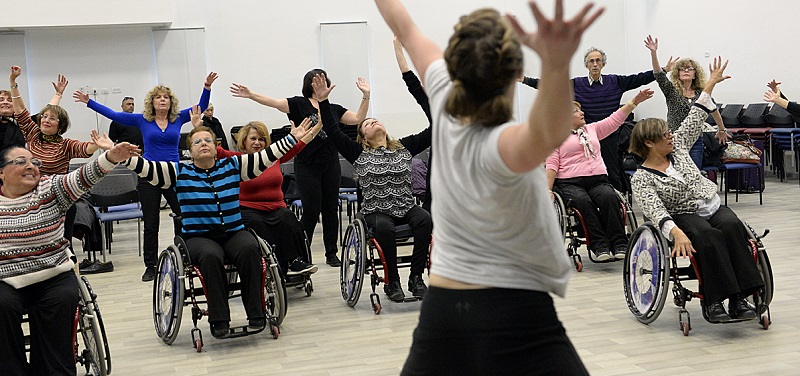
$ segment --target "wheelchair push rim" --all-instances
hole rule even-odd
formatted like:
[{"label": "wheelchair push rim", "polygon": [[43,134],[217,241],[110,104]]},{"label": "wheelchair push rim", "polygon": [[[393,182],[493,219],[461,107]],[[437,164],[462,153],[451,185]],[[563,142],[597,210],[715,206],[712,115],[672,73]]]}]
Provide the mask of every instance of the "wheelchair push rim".
[{"label": "wheelchair push rim", "polygon": [[358,217],[347,228],[343,241],[340,271],[340,285],[342,296],[345,301],[350,307],[354,307],[358,302],[362,288],[366,267],[365,263],[366,253],[366,235],[363,223]]},{"label": "wheelchair push rim", "polygon": [[665,240],[660,234],[655,226],[648,222],[637,229],[633,234],[628,244],[628,251],[624,260],[623,275],[623,286],[628,307],[637,320],[644,324],[648,324],[656,320],[663,308],[669,291],[669,277],[670,271],[667,245]]},{"label": "wheelchair push rim", "polygon": [[757,269],[764,282],[764,286],[757,291],[755,302],[757,310],[759,315],[766,313],[772,300],[774,292],[774,281],[770,262],[765,248],[760,238],[749,224],[745,223],[745,225],[751,245],[755,247],[756,257],[756,263]]},{"label": "wheelchair push rim", "polygon": [[156,281],[153,287],[153,312],[154,324],[157,335],[168,345],[173,343],[179,330],[183,311],[185,292],[184,286],[185,278],[185,271],[181,253],[177,246],[171,245],[159,254]]},{"label": "wheelchair push rim", "polygon": [[109,374],[111,369],[111,364],[107,340],[99,309],[96,303],[95,296],[86,278],[82,276],[79,278],[80,298],[78,310],[78,323],[81,336],[85,349],[78,354],[82,363],[88,372],[94,375],[99,375],[103,376]]},{"label": "wheelchair push rim", "polygon": [[[271,326],[279,332],[278,328],[282,323],[286,316],[288,308],[287,296],[285,283],[279,269],[277,259],[271,247],[251,229],[248,230],[256,237],[264,263],[265,270],[264,281],[264,305],[265,315]],[[273,337],[277,339],[277,333],[273,331]]]}]

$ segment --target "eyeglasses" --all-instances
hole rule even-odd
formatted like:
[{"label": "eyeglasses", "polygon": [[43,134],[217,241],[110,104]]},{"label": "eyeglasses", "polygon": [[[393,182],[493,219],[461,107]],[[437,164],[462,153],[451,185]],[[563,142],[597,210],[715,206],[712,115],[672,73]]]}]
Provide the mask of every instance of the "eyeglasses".
[{"label": "eyeglasses", "polygon": [[214,144],[214,140],[213,139],[209,137],[210,138],[200,138],[193,141],[192,140],[192,145],[195,146],[202,144],[200,143]]},{"label": "eyeglasses", "polygon": [[52,116],[52,117],[47,115],[43,115],[39,118],[42,120],[49,120],[55,122],[59,122],[59,118],[56,116]]},{"label": "eyeglasses", "polygon": [[677,69],[680,71],[690,72],[695,71],[695,68],[691,66],[686,66],[688,67],[684,67]]},{"label": "eyeglasses", "polygon": [[130,100],[134,100],[134,98],[129,96],[125,96],[127,97],[124,97],[122,101],[124,102],[125,101]]},{"label": "eyeglasses", "polygon": [[673,135],[671,131],[667,130],[667,131],[663,133],[663,139],[667,139],[671,137]]},{"label": "eyeglasses", "polygon": [[38,168],[42,166],[41,160],[34,158],[28,159],[24,157],[19,157],[14,159],[13,159],[0,164],[0,167],[4,167],[8,165],[26,166],[30,162],[34,166]]}]

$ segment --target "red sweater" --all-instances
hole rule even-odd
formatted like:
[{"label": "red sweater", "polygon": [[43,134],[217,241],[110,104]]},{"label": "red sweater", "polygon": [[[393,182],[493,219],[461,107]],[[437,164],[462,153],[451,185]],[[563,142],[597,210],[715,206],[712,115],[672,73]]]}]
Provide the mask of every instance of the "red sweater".
[{"label": "red sweater", "polygon": [[[272,211],[286,207],[282,190],[281,188],[283,181],[282,173],[280,169],[280,163],[284,163],[290,160],[307,145],[303,141],[299,141],[293,148],[270,166],[260,175],[254,179],[248,180],[240,183],[239,201],[241,206],[258,210],[267,211]],[[226,150],[217,145],[217,152],[218,158],[223,158],[243,154],[238,152]]]},{"label": "red sweater", "polygon": [[32,155],[42,161],[42,167],[39,169],[42,174],[50,175],[59,174],[67,174],[70,160],[74,158],[89,158],[92,154],[88,152],[88,147],[92,142],[84,142],[66,138],[62,138],[61,141],[52,143],[43,141],[40,137],[41,131],[38,125],[33,122],[27,109],[21,113],[14,115],[25,137],[28,144],[28,148]]}]

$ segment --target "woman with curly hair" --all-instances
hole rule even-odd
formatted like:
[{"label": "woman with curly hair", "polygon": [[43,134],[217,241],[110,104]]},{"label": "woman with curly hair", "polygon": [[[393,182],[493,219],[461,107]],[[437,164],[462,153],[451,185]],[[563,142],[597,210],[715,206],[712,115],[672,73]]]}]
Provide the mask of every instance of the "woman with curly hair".
[{"label": "woman with curly hair", "polygon": [[[110,119],[124,125],[138,127],[141,131],[144,142],[144,158],[151,161],[179,162],[180,129],[183,124],[190,121],[190,108],[179,110],[177,98],[170,88],[163,85],[157,85],[146,94],[143,114],[138,114],[115,111],[89,98],[88,94],[78,91],[74,91],[73,98],[78,102],[86,103],[89,108]],[[144,224],[144,261],[146,269],[142,277],[143,282],[152,281],[155,277],[157,259],[160,203],[162,194],[175,214],[180,214],[180,209],[174,190],[156,187],[148,183],[147,179],[140,178],[137,187],[142,208]],[[208,107],[211,86],[217,78],[217,74],[212,72],[206,77],[199,104],[202,111]]]},{"label": "woman with curly hair", "polygon": [[[427,90],[432,114],[433,147],[436,151],[430,185],[438,198],[433,201],[434,243],[429,281],[431,285],[422,304],[418,327],[402,374],[588,374],[559,321],[550,292],[563,297],[572,267],[565,251],[549,195],[543,162],[571,134],[573,113],[569,63],[578,46],[583,33],[603,10],[589,14],[592,4],[585,6],[572,20],[563,19],[563,0],[556,1],[555,18],[545,18],[534,2],[529,3],[538,24],[538,32],[528,34],[513,17],[504,17],[492,9],[479,9],[461,18],[444,54],[437,44],[421,33],[399,0],[374,0],[383,18],[408,52]],[[521,44],[531,48],[540,56],[542,71],[538,95],[525,123],[513,122],[514,85],[524,66]]]}]

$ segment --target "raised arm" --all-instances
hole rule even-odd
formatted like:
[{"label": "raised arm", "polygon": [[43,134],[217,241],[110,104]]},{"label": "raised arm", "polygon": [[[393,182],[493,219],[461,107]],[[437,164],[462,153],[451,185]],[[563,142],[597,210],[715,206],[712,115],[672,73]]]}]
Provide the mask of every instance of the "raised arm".
[{"label": "raised arm", "polygon": [[289,135],[273,143],[268,147],[257,153],[251,154],[243,154],[235,158],[240,158],[241,168],[241,177],[244,182],[257,177],[277,160],[287,153],[301,140],[307,144],[319,131],[322,125],[312,125],[310,120],[306,119],[300,125],[295,127],[292,122],[292,129]]},{"label": "raised arm", "polygon": [[395,35],[393,41],[393,47],[395,55],[396,60],[401,73],[405,73],[411,70],[406,60],[402,45]]},{"label": "raised arm", "polygon": [[529,171],[542,164],[545,160],[569,135],[572,128],[573,94],[569,77],[569,63],[579,44],[582,34],[603,11],[603,7],[586,17],[594,4],[588,4],[571,20],[563,20],[563,0],[557,0],[554,19],[546,19],[535,3],[529,3],[538,25],[538,31],[534,33],[527,33],[514,17],[508,17],[516,32],[521,43],[537,52],[542,61],[542,72],[538,87],[540,91],[531,109],[527,123],[505,129],[499,139],[500,155],[511,170],[520,173]]},{"label": "raised arm", "polygon": [[607,118],[589,125],[596,128],[595,129],[598,139],[604,139],[619,128],[638,105],[651,98],[654,92],[650,89],[643,89],[638,92],[637,95]]},{"label": "raised arm", "polygon": [[420,80],[408,66],[403,49],[402,45],[395,36],[393,43],[396,59],[404,81],[408,90],[422,109],[426,116],[430,124],[432,124],[432,117],[430,109],[429,99],[423,88]]},{"label": "raised arm", "polygon": [[26,111],[26,107],[24,102],[21,97],[16,79],[21,75],[21,68],[18,66],[11,66],[10,71],[9,80],[12,102],[15,114],[20,114]]},{"label": "raised arm", "polygon": [[117,112],[89,98],[88,94],[82,92],[77,89],[73,94],[74,101],[83,103],[87,105],[87,107],[111,120],[127,126],[139,126],[139,120],[143,118],[141,114],[128,113],[124,112]]},{"label": "raised arm", "polygon": [[235,83],[231,83],[230,90],[231,94],[235,97],[250,99],[262,105],[274,108],[284,113],[289,113],[289,106],[287,98],[275,98],[253,92],[246,86]]},{"label": "raised arm", "polygon": [[356,125],[365,119],[369,108],[370,96],[371,94],[369,85],[364,78],[359,77],[357,80],[356,85],[362,93],[361,101],[358,109],[356,113],[348,110],[343,114],[339,120],[342,124],[351,125]]},{"label": "raised arm", "polygon": [[399,0],[375,0],[378,9],[387,24],[397,38],[407,51],[422,81],[424,82],[427,68],[434,61],[442,58],[443,54],[440,48],[431,40],[420,31],[404,7]]},{"label": "raised arm", "polygon": [[160,161],[158,162],[150,161],[142,157],[132,157],[123,163],[127,168],[137,173],[137,175],[147,180],[152,185],[161,188],[170,188],[175,184],[177,177],[177,162]]},{"label": "raised arm", "polygon": [[[210,101],[211,87],[213,83],[218,77],[217,73],[211,71],[206,78],[204,84],[200,99],[197,105],[201,111],[205,111],[208,107]],[[182,124],[191,120],[190,113],[194,106],[191,106],[180,111],[178,116],[181,120]]]},{"label": "raised arm", "polygon": [[659,62],[657,54],[658,42],[658,38],[652,38],[649,34],[644,42],[646,47],[650,52],[652,68],[654,73],[662,70]]},{"label": "raised arm", "polygon": [[363,150],[362,146],[345,135],[339,128],[328,99],[330,92],[337,86],[332,84],[329,88],[325,79],[322,75],[316,75],[312,81],[312,87],[314,90],[314,98],[318,99],[320,113],[322,117],[320,121],[326,134],[342,156],[351,163],[354,163]]}]

